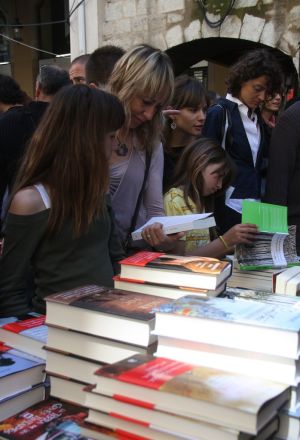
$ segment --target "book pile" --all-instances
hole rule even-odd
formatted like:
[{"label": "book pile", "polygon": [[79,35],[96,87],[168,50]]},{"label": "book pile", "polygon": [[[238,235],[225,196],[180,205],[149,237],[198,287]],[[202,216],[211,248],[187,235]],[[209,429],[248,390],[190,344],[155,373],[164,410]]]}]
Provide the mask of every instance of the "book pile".
[{"label": "book pile", "polygon": [[273,277],[276,272],[278,272],[278,269],[252,270],[251,271],[241,270],[234,265],[233,268],[231,277],[228,279],[227,284],[228,287],[236,288],[236,287],[263,291],[272,292],[273,288]]},{"label": "book pile", "polygon": [[210,298],[204,301],[192,296],[184,297],[168,305],[162,306],[156,314],[156,321],[155,332],[158,336],[158,348],[156,355],[209,367],[217,366],[222,370],[236,374],[241,374],[285,384],[291,388],[291,396],[284,409],[293,412],[300,410],[300,354],[299,350],[300,316],[299,310],[300,304],[300,298],[291,296],[259,292],[253,298],[245,288],[241,298],[237,292],[235,297],[233,288],[233,298]]},{"label": "book pile", "polygon": [[44,324],[45,320],[45,316],[32,313],[25,316],[4,318],[0,319],[0,421],[17,413],[38,402],[42,401],[45,397],[45,383],[46,379],[44,354],[41,348],[46,340],[47,334],[47,330]]},{"label": "book pile", "polygon": [[275,293],[287,295],[297,296],[300,292],[300,266],[295,266],[284,270],[275,274],[274,273],[273,285],[273,289]]},{"label": "book pile", "polygon": [[181,256],[171,255],[160,252],[155,252],[141,251],[121,261],[121,271],[120,276],[114,278],[115,287],[130,291],[147,294],[157,295],[172,299],[177,299],[183,296],[190,294],[205,298],[221,294],[225,289],[227,281],[231,274],[231,262],[227,261],[221,261],[214,258],[190,256]]},{"label": "book pile", "polygon": [[46,298],[47,309],[46,320],[49,328],[48,333],[48,340],[46,348],[47,358],[46,368],[50,378],[52,396],[58,398],[70,401],[79,405],[85,405],[85,395],[82,390],[84,386],[94,383],[95,379],[94,373],[102,364],[110,364],[128,357],[136,353],[153,353],[156,349],[157,337],[150,332],[154,329],[155,315],[153,309],[168,302],[168,299],[155,296],[145,295],[97,286],[91,285],[51,295]]},{"label": "book pile", "polygon": [[[269,438],[278,430],[278,409],[284,405],[289,398],[289,387],[279,383],[231,373],[211,368],[202,367],[166,358],[147,355],[136,355],[100,369],[95,374],[96,386],[85,388],[86,396],[86,404],[89,409],[86,422],[123,432],[124,438],[145,438],[155,440],[187,439],[208,440],[249,440],[254,438],[262,440]],[[82,429],[83,434],[97,439],[92,430]]]}]

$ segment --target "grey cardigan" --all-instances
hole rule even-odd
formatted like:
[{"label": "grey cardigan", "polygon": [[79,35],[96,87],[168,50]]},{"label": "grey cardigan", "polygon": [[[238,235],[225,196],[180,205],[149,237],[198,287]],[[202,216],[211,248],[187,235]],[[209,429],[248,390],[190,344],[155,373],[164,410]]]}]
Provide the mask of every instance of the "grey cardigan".
[{"label": "grey cardigan", "polygon": [[[111,197],[113,210],[114,210],[116,223],[122,240],[126,239],[131,223],[138,197],[142,186],[145,169],[145,151],[134,148],[131,155],[128,166],[123,176],[117,189]],[[140,227],[150,218],[154,216],[164,216],[162,188],[163,168],[164,163],[162,143],[159,143],[153,150],[149,172],[141,205],[137,219],[136,228]]]}]

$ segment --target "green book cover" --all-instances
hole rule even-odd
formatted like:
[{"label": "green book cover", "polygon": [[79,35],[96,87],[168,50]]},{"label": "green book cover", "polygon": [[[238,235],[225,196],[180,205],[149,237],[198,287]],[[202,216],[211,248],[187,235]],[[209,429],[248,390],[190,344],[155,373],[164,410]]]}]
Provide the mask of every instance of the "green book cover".
[{"label": "green book cover", "polygon": [[252,201],[243,200],[242,205],[242,223],[252,223],[257,225],[260,232],[279,233],[288,234],[287,213],[287,207],[285,206],[275,205],[271,204]]}]

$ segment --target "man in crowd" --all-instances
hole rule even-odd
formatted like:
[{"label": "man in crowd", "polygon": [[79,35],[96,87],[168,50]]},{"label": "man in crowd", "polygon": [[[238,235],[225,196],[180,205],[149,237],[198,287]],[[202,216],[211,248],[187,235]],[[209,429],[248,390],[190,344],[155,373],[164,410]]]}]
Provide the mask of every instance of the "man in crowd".
[{"label": "man in crowd", "polygon": [[85,54],[77,57],[72,61],[69,70],[69,77],[73,84],[82,84],[86,83],[86,64],[89,58],[89,54]]},{"label": "man in crowd", "polygon": [[110,76],[117,61],[122,57],[125,52],[122,48],[112,45],[106,45],[108,46],[103,46],[95,50],[90,56],[88,61],[86,65],[86,82],[91,85],[101,88],[105,88],[108,82]]},{"label": "man in crowd", "polygon": [[46,65],[41,67],[36,83],[35,97],[36,101],[30,102],[27,106],[19,105],[12,108],[8,112],[4,113],[0,120],[0,203],[1,219],[5,214],[5,202],[11,189],[21,160],[26,146],[46,109],[49,102],[57,91],[62,87],[70,83],[68,72],[55,65]]}]

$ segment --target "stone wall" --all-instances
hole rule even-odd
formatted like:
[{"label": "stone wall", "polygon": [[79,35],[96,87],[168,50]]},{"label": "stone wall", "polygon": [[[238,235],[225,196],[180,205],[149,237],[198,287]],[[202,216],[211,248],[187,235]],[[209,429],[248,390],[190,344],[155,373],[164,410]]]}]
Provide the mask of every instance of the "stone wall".
[{"label": "stone wall", "polygon": [[[299,65],[298,43],[300,39],[300,5],[298,0],[236,0],[233,8],[220,27],[212,28],[207,23],[197,0],[89,0],[86,4],[86,30],[87,52],[91,52],[97,47],[104,44],[115,44],[127,48],[142,42],[148,43],[164,50],[192,40],[213,37],[225,37],[249,40],[279,49],[286,54],[292,57],[297,70]],[[212,21],[217,21],[223,16],[228,4],[227,0],[212,0],[207,2],[207,18]],[[72,58],[78,55],[78,27],[76,27],[76,13],[71,22],[71,42]]]}]

